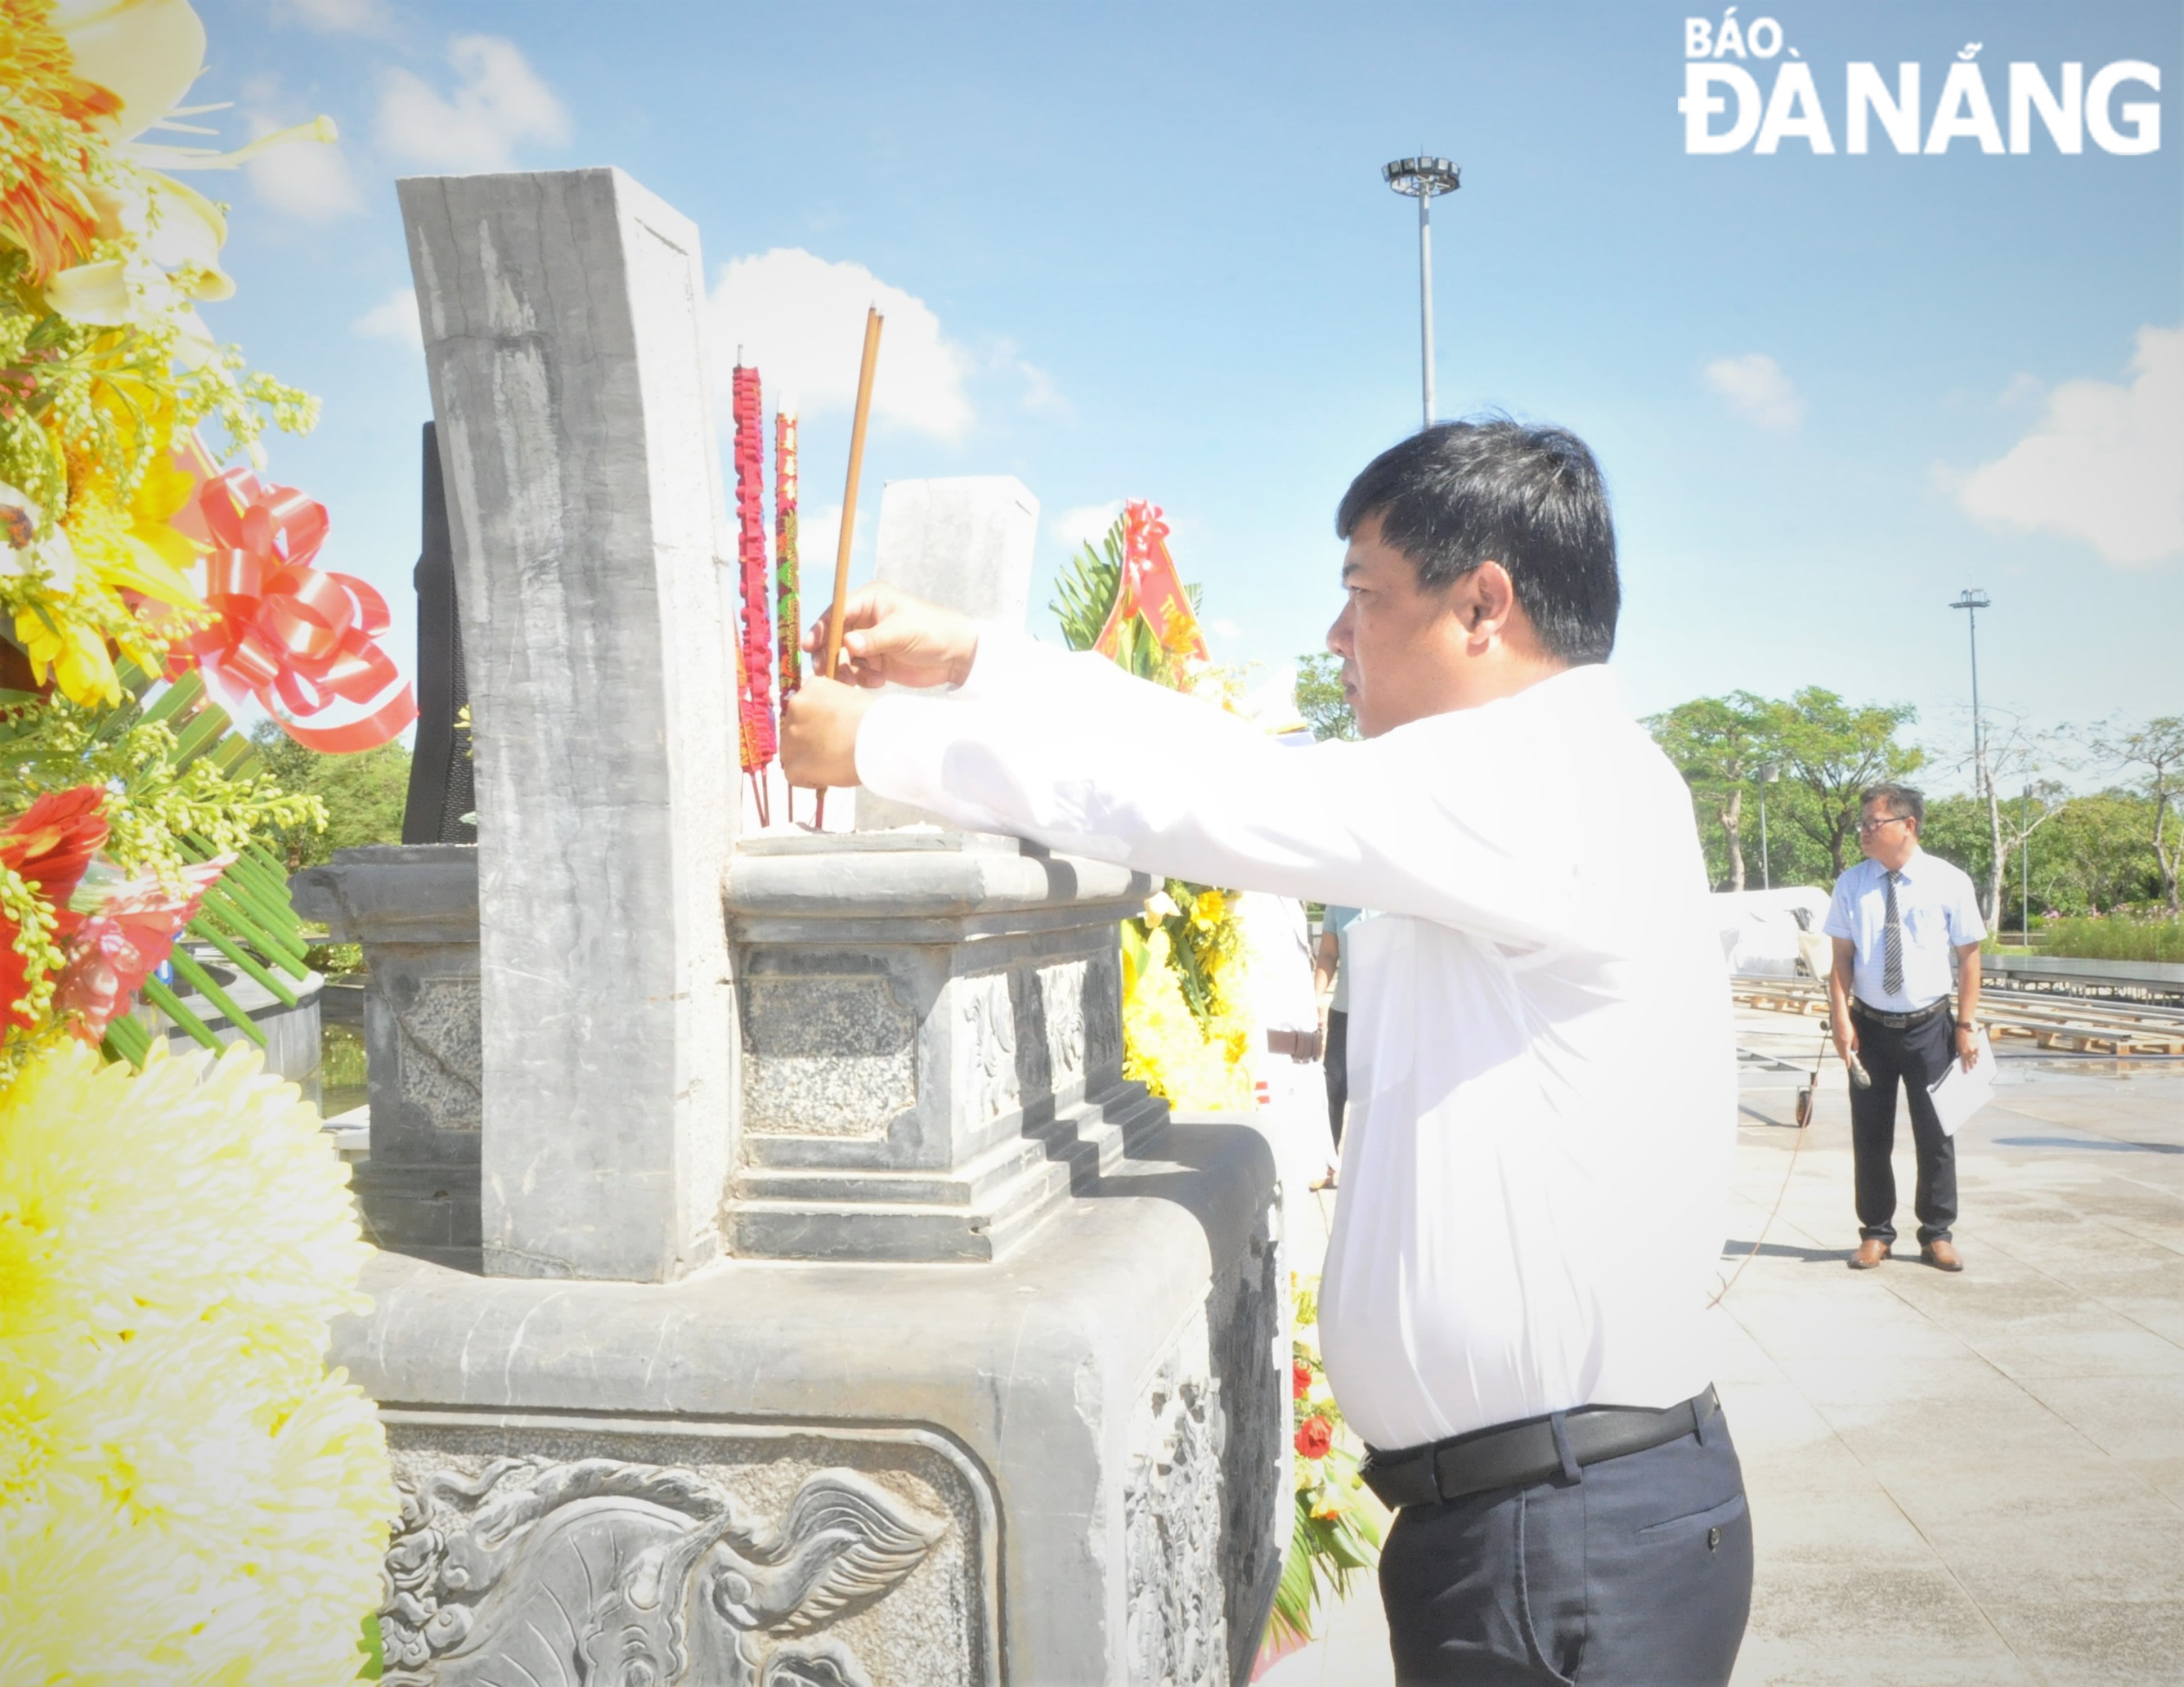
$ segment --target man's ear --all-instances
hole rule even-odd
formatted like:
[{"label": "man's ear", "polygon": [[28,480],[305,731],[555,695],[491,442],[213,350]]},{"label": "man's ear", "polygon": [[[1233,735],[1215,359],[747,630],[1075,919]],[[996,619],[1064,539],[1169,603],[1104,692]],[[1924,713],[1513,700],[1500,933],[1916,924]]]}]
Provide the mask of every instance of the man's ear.
[{"label": "man's ear", "polygon": [[1489,560],[1480,563],[1456,582],[1462,595],[1456,609],[1468,634],[1475,639],[1507,633],[1515,604],[1514,586],[1506,569],[1497,560]]}]

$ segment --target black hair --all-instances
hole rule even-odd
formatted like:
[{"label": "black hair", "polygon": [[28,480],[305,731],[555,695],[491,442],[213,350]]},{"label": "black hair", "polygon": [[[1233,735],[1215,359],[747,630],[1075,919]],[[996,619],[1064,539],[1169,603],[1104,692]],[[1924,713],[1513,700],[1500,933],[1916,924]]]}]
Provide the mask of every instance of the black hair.
[{"label": "black hair", "polygon": [[1919,822],[1922,829],[1925,814],[1925,805],[1922,791],[1892,781],[1868,787],[1860,795],[1861,810],[1877,801],[1886,802],[1892,817],[1908,818]]},{"label": "black hair", "polygon": [[1620,596],[1612,515],[1599,466],[1585,443],[1566,430],[1491,416],[1429,426],[1379,454],[1353,480],[1336,513],[1336,533],[1346,541],[1368,516],[1378,516],[1381,540],[1413,561],[1422,588],[1441,589],[1490,560],[1500,562],[1511,577],[1516,598],[1546,652],[1573,665],[1605,662],[1613,650]]}]

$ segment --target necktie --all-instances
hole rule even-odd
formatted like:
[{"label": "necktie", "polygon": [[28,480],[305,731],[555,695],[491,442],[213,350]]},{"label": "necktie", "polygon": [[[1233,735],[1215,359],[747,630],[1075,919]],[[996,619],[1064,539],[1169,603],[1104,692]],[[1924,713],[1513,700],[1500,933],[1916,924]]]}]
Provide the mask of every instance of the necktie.
[{"label": "necktie", "polygon": [[1886,916],[1884,937],[1884,989],[1892,995],[1902,995],[1904,987],[1903,932],[1896,890],[1899,875],[1892,870],[1886,873]]}]

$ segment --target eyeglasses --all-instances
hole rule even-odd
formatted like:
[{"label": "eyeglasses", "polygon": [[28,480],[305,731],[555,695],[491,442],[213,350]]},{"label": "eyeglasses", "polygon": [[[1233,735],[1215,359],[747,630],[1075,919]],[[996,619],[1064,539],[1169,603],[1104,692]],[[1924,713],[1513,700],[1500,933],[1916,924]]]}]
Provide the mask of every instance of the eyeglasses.
[{"label": "eyeglasses", "polygon": [[1911,816],[1892,815],[1875,818],[1863,819],[1857,823],[1857,831],[1861,834],[1869,835],[1888,824],[1911,820]]}]

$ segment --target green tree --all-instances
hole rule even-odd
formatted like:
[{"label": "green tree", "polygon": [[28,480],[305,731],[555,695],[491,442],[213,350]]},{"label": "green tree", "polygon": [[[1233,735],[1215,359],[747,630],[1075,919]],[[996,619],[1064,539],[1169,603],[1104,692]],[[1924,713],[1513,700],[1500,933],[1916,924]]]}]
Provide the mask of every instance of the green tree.
[{"label": "green tree", "polygon": [[323,830],[302,826],[276,832],[278,847],[286,853],[290,871],[326,861],[336,849],[400,842],[411,760],[410,750],[397,741],[352,754],[325,754],[297,743],[271,721],[261,721],[250,737],[284,791],[317,796],[326,806],[328,821]]},{"label": "green tree", "polygon": [[1711,807],[1721,828],[1727,889],[1736,893],[1747,888],[1741,830],[1747,789],[1763,768],[1780,760],[1780,726],[1783,706],[1743,690],[1724,697],[1696,699],[1648,718],[1644,724],[1691,786],[1695,799]]},{"label": "green tree", "polygon": [[1299,656],[1295,694],[1300,713],[1311,726],[1316,738],[1355,740],[1359,737],[1354,712],[1341,687],[1340,660],[1329,652]]},{"label": "green tree", "polygon": [[1908,704],[1852,706],[1830,690],[1811,686],[1797,692],[1779,715],[1777,727],[1786,782],[1797,786],[1804,800],[1783,805],[1793,823],[1825,855],[1833,876],[1840,876],[1855,853],[1855,827],[1860,813],[1860,793],[1874,783],[1907,777],[1924,763],[1924,752],[1897,741],[1897,732],[1916,718],[1916,710]]},{"label": "green tree", "polygon": [[2132,776],[2137,789],[2150,800],[2152,824],[2148,840],[2159,876],[2161,894],[2172,917],[2180,913],[2179,866],[2184,864],[2184,839],[2179,839],[2178,802],[2184,791],[2184,716],[2157,717],[2137,727],[2109,727],[2097,736],[2093,748]]}]

